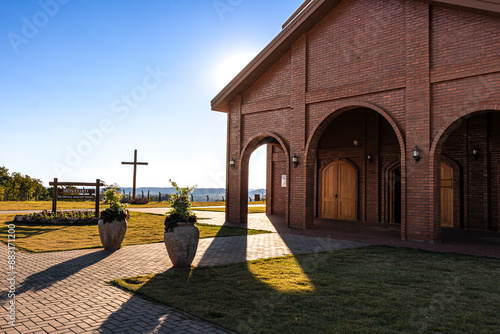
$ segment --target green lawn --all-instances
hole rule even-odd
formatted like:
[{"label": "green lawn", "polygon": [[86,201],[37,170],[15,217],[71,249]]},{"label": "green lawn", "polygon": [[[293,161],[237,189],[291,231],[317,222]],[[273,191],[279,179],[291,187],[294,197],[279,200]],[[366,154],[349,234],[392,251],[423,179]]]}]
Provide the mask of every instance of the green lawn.
[{"label": "green lawn", "polygon": [[[0,211],[29,210],[52,210],[52,201],[0,201]],[[82,202],[69,202],[59,201],[57,205],[57,209],[95,209],[95,202],[90,201]],[[169,207],[170,205],[165,202],[152,202],[142,205],[134,204],[129,206],[131,208],[146,208]],[[225,206],[225,202],[220,201],[218,202],[192,202],[192,207],[215,206]],[[105,209],[109,206],[100,201],[100,210]],[[257,202],[252,202],[249,204],[265,204],[264,200]]]},{"label": "green lawn", "polygon": [[[98,228],[96,225],[73,226],[58,226],[36,225],[19,222],[15,222],[16,228],[15,227],[16,235],[15,245],[20,249],[32,252],[43,252],[102,247],[99,237]],[[122,245],[128,245],[154,243],[163,241],[164,219],[163,215],[134,212],[130,212],[130,218],[128,222],[128,228]],[[197,225],[200,231],[200,238],[219,237],[263,233],[268,233],[264,231],[248,230],[242,228],[224,227],[202,224],[203,220],[200,220],[200,224]],[[7,226],[13,219],[15,215],[0,215],[0,240],[6,243],[7,237]]]},{"label": "green lawn", "polygon": [[464,333],[498,333],[500,326],[498,312],[500,308],[500,260],[462,255],[435,253],[402,248],[378,247],[373,246],[325,253],[293,256],[223,266],[182,270],[172,270],[156,275],[128,278],[112,281],[124,288],[240,333]]}]

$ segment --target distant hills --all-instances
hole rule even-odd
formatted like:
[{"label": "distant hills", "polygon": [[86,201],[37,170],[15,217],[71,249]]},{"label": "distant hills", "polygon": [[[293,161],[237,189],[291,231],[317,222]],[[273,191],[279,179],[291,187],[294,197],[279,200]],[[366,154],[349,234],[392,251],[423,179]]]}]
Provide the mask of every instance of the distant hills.
[{"label": "distant hills", "polygon": [[[225,188],[195,188],[193,192],[193,201],[207,201],[207,195],[208,197],[208,201],[218,201],[222,200],[226,198],[226,192]],[[162,196],[176,192],[173,187],[140,187],[136,189],[136,197],[141,197],[143,192],[146,198],[149,189],[150,196],[157,200],[160,192]],[[266,189],[252,189],[248,191],[248,196],[254,200],[255,194],[259,194],[261,198],[266,194]],[[121,188],[125,193],[127,195],[132,193],[132,188]]]}]

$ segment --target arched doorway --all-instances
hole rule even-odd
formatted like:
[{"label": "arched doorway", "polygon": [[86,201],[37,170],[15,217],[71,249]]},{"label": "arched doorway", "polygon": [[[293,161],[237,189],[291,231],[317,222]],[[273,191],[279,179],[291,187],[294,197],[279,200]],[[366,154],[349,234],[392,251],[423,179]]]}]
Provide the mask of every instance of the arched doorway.
[{"label": "arched doorway", "polygon": [[[399,131],[388,115],[374,107],[358,106],[360,107],[350,107],[336,111],[326,118],[316,129],[308,144],[308,164],[315,167],[307,178],[314,181],[315,217],[320,218],[354,220],[378,223],[382,222],[387,223],[390,209],[387,203],[385,186],[387,186],[387,165],[394,161],[401,161],[401,153],[405,151],[401,144],[402,137]],[[403,204],[400,198],[404,184],[402,180],[403,168],[399,169],[400,182],[399,199],[399,222],[402,222]],[[344,184],[347,188],[343,191],[349,194],[347,201],[339,197],[339,192]],[[342,209],[349,214],[341,213]],[[393,193],[393,197],[398,196]],[[344,204],[344,208],[339,207]]]},{"label": "arched doorway", "polygon": [[349,220],[356,220],[356,189],[357,175],[355,168],[345,161],[338,160],[331,163],[324,168],[321,174],[321,187],[322,191],[321,202],[321,218]]},{"label": "arched doorway", "polygon": [[466,114],[443,127],[433,144],[435,183],[435,191],[440,195],[435,197],[435,215],[436,227],[459,228],[467,230],[499,231],[500,223],[500,149],[500,126],[500,112],[492,110],[483,110]]},{"label": "arched doorway", "polygon": [[[236,183],[229,187],[236,195],[227,194],[228,200],[226,204],[226,221],[245,223],[248,221],[249,181],[249,166],[252,153],[258,148],[265,145],[268,147],[267,154],[267,173],[269,173],[269,165],[275,162],[279,169],[278,171],[274,171],[274,174],[279,173],[286,176],[289,175],[289,155],[288,150],[285,144],[278,134],[272,133],[265,133],[254,137],[245,144],[239,159],[234,161],[234,167],[229,166],[228,171],[229,176],[228,180]],[[277,213],[275,200],[281,205],[279,213],[284,214],[286,223],[288,221],[288,213],[289,189],[288,187],[279,192],[273,190],[274,184],[268,182],[273,179],[273,172],[271,175],[266,177],[266,214],[272,214],[273,208]],[[231,178],[231,174],[235,175]]]}]

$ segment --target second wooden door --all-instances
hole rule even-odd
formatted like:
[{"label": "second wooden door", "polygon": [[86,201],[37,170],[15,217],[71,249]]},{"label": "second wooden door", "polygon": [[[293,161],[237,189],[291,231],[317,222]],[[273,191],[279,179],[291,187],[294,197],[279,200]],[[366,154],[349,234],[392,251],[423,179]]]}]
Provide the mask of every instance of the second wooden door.
[{"label": "second wooden door", "polygon": [[443,162],[441,164],[441,226],[446,227],[454,227],[453,220],[453,169],[449,166]]}]

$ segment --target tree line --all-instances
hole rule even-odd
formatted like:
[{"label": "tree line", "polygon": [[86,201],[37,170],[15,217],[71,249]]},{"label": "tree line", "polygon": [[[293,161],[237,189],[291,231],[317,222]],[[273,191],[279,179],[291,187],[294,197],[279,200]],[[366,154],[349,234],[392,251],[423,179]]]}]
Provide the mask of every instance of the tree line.
[{"label": "tree line", "polygon": [[22,201],[45,200],[51,200],[51,195],[47,189],[43,186],[43,182],[40,180],[17,172],[9,173],[9,170],[5,166],[0,166],[0,200],[5,201]]}]

